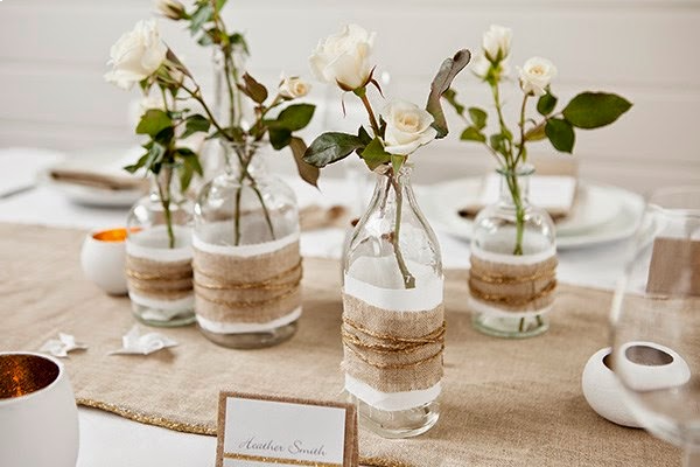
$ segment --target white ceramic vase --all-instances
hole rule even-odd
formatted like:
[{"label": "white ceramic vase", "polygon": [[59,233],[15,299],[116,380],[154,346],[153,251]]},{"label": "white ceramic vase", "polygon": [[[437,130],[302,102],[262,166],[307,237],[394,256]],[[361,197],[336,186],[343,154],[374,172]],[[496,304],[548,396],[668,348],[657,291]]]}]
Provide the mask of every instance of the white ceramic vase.
[{"label": "white ceramic vase", "polygon": [[64,365],[53,357],[29,352],[0,352],[0,464],[4,466],[39,467],[75,467],[77,461],[79,441],[78,416],[74,395]]}]

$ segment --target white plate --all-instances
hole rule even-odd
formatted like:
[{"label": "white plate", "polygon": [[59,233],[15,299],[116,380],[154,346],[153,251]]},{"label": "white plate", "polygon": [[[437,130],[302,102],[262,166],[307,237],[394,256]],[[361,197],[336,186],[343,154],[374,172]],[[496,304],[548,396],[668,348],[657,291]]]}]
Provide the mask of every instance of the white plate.
[{"label": "white plate", "polygon": [[[588,183],[580,182],[576,205],[569,217],[557,225],[557,247],[562,249],[583,247],[627,238],[635,232],[644,210],[644,202],[641,196],[619,188]],[[481,178],[468,178],[434,185],[418,192],[419,204],[434,227],[457,238],[467,240],[471,238],[473,222],[459,216],[458,211],[478,198],[481,182]]]},{"label": "white plate", "polygon": [[41,171],[38,175],[39,181],[76,204],[96,207],[119,208],[129,208],[145,194],[141,189],[127,190],[109,190],[61,181],[54,180],[49,174],[52,169],[58,168],[87,170],[112,175],[123,175],[127,174],[121,167],[137,160],[143,149],[137,147],[128,149],[103,149],[71,154],[67,160]]}]

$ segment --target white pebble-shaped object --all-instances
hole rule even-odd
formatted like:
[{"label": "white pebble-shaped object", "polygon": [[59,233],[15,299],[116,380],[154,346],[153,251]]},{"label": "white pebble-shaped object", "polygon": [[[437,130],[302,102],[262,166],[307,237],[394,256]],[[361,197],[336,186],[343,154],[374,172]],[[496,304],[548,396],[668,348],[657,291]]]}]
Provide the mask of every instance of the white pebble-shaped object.
[{"label": "white pebble-shaped object", "polygon": [[[690,380],[690,370],[686,362],[674,351],[664,346],[649,342],[628,342],[619,349],[618,371],[623,374],[629,387],[639,390],[663,389],[683,385]],[[624,389],[610,366],[612,348],[604,348],[595,353],[588,361],[583,371],[582,386],[584,397],[596,413],[614,423],[625,426],[638,428],[642,427],[629,409],[625,401]]]}]

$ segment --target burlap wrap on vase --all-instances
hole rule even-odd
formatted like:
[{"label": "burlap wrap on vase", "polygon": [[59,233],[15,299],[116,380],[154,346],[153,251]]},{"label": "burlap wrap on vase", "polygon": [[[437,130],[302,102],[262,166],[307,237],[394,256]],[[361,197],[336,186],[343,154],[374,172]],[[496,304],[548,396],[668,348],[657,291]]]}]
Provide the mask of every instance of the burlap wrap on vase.
[{"label": "burlap wrap on vase", "polygon": [[301,313],[301,289],[302,267],[299,246],[299,234],[296,233],[272,242],[234,247],[208,244],[195,237],[194,244],[194,262],[195,310],[199,324],[208,331],[222,334],[266,331],[297,321]]},{"label": "burlap wrap on vase", "polygon": [[171,311],[191,309],[193,304],[193,274],[191,262],[192,251],[189,246],[170,249],[166,248],[152,248],[133,242],[127,241],[126,274],[130,299],[135,303],[142,306]]},{"label": "burlap wrap on vase", "polygon": [[442,301],[442,280],[436,280],[425,288],[403,290],[383,289],[360,281],[346,275],[343,297],[343,326],[344,360],[342,366],[346,374],[346,390],[366,403],[381,410],[393,411],[410,409],[432,402],[440,394],[440,384],[443,374],[443,356],[445,331],[444,308]]},{"label": "burlap wrap on vase", "polygon": [[471,265],[469,283],[472,305],[480,312],[504,312],[512,315],[519,314],[539,314],[549,311],[554,301],[554,292],[557,286],[556,269],[558,263],[555,248],[535,255],[517,256],[501,255],[474,248],[470,257]]}]

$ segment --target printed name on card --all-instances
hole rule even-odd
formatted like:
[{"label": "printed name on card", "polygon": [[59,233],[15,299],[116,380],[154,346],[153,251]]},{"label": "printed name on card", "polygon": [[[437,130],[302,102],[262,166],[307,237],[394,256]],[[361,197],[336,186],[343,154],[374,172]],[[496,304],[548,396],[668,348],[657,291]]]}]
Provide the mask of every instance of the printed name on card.
[{"label": "printed name on card", "polygon": [[259,467],[302,466],[325,467],[356,467],[358,463],[357,420],[356,410],[353,405],[330,402],[271,397],[230,392],[221,392],[219,400],[217,461],[216,467]]}]

